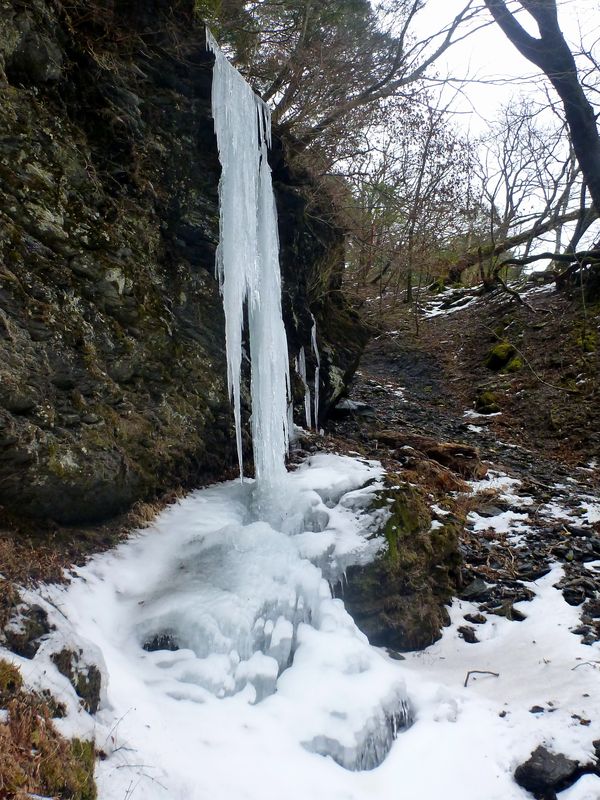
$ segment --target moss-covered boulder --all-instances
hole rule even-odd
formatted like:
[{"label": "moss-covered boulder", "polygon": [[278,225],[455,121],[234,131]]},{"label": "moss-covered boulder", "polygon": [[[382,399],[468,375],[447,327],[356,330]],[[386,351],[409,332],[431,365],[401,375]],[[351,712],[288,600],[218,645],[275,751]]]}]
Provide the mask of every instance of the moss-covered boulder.
[{"label": "moss-covered boulder", "polygon": [[517,353],[516,348],[510,343],[506,341],[500,341],[490,348],[485,359],[485,365],[491,370],[497,372],[499,371],[512,372],[518,371],[523,365],[522,359]]},{"label": "moss-covered boulder", "polygon": [[497,393],[490,389],[483,388],[478,390],[475,400],[474,407],[476,412],[485,415],[496,413],[501,410]]},{"label": "moss-covered boulder", "polygon": [[380,493],[376,503],[390,512],[382,532],[385,542],[377,558],[371,564],[349,567],[344,586],[338,587],[338,595],[343,597],[347,609],[372,644],[400,651],[424,648],[440,637],[442,627],[450,621],[446,607],[455,593],[460,579],[460,556],[458,548],[458,523],[452,518],[442,523],[432,520],[424,495],[408,484],[400,482],[390,476],[390,486]]}]

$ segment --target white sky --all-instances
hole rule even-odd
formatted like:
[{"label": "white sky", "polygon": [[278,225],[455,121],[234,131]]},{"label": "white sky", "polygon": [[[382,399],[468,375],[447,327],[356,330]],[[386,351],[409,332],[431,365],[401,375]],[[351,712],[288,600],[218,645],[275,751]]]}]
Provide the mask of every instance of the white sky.
[{"label": "white sky", "polygon": [[[526,79],[540,76],[539,71],[518,52],[495,23],[449,49],[437,65],[440,76],[470,77],[482,81],[511,78],[511,84],[471,83],[463,88],[465,98],[457,100],[456,107],[461,113],[462,124],[478,133],[487,121],[494,117],[498,107],[516,94],[533,91],[533,83]],[[600,34],[600,0],[559,0],[559,16],[561,27],[570,43],[577,45],[581,39],[580,30],[585,38],[590,45]],[[426,36],[454,17],[464,4],[463,0],[427,0],[426,6],[417,18],[418,24],[417,31],[420,36]],[[522,19],[529,16],[523,12]]]}]

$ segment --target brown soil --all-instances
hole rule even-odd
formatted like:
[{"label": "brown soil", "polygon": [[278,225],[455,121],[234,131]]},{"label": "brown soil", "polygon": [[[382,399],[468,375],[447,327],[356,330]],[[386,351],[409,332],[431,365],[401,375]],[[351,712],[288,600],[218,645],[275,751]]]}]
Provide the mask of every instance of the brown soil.
[{"label": "brown soil", "polygon": [[[485,427],[491,436],[538,453],[559,465],[583,466],[600,456],[598,409],[600,398],[600,373],[599,346],[600,302],[584,304],[579,293],[558,293],[549,286],[526,295],[527,307],[500,290],[480,298],[460,310],[420,320],[417,328],[414,308],[406,309],[393,324],[397,334],[380,338],[372,343],[363,362],[362,372],[367,376],[382,381],[391,377],[418,398],[421,407],[407,421],[435,434],[450,426],[450,433],[456,435],[470,423]],[[502,415],[468,420],[463,417],[464,411],[473,409],[482,392],[493,392]],[[485,365],[490,351],[502,341],[514,347],[515,361],[509,369],[493,370]]]}]

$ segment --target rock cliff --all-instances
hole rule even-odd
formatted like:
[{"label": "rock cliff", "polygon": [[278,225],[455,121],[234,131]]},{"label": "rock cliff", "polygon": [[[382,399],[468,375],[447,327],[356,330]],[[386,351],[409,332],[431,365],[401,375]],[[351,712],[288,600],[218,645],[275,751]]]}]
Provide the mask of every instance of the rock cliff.
[{"label": "rock cliff", "polygon": [[[235,445],[226,386],[222,305],[213,271],[218,232],[218,183],[220,171],[210,109],[212,56],[205,50],[203,29],[187,0],[94,0],[30,0],[0,0],[0,417],[0,504],[8,515],[42,517],[69,524],[105,519],[165,489],[223,477],[235,464]],[[281,142],[276,137],[272,163],[278,201],[286,325],[292,355],[303,345],[310,352],[311,311],[316,318],[323,364],[322,415],[335,400],[355,366],[365,334],[338,291],[343,267],[343,235],[333,222],[326,200],[308,211],[306,198],[311,179],[288,165]]]}]

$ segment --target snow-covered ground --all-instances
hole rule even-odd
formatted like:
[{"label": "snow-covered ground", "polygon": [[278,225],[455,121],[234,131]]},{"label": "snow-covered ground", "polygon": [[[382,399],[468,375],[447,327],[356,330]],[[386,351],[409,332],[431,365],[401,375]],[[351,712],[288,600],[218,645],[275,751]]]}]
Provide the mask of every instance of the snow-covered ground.
[{"label": "snow-covered ground", "polygon": [[[369,645],[339,601],[331,598],[328,582],[341,575],[348,564],[370,558],[382,544],[371,535],[386,512],[376,520],[365,510],[381,484],[382,469],[376,462],[319,454],[291,474],[268,522],[256,518],[252,502],[252,481],[234,482],[200,490],[165,511],[153,525],[113,551],[94,558],[67,587],[45,587],[38,598],[56,627],[32,661],[1,653],[20,665],[26,681],[35,688],[49,687],[67,703],[68,716],[56,723],[67,734],[93,735],[106,758],[98,763],[99,800],[281,800],[402,800],[514,800],[531,797],[513,781],[514,768],[539,744],[585,762],[591,760],[591,741],[600,736],[600,645],[584,646],[569,630],[578,623],[578,610],[568,605],[555,585],[562,574],[559,566],[530,586],[536,598],[516,606],[527,618],[519,623],[495,616],[478,627],[479,644],[468,644],[457,634],[465,613],[477,608],[457,599],[451,610],[452,623],[438,643],[399,662]],[[82,659],[102,665],[107,683],[100,708],[93,718],[79,708],[69,682],[55,669],[49,655],[67,644],[82,651]],[[600,778],[588,775],[558,797],[562,800],[599,800]],[[516,481],[494,473],[472,489],[496,488],[526,509],[529,499],[515,496]],[[521,533],[525,514],[485,519],[487,528]],[[410,715],[415,721],[392,742],[393,730]],[[466,674],[475,669],[499,674],[472,674],[465,688]]]}]

